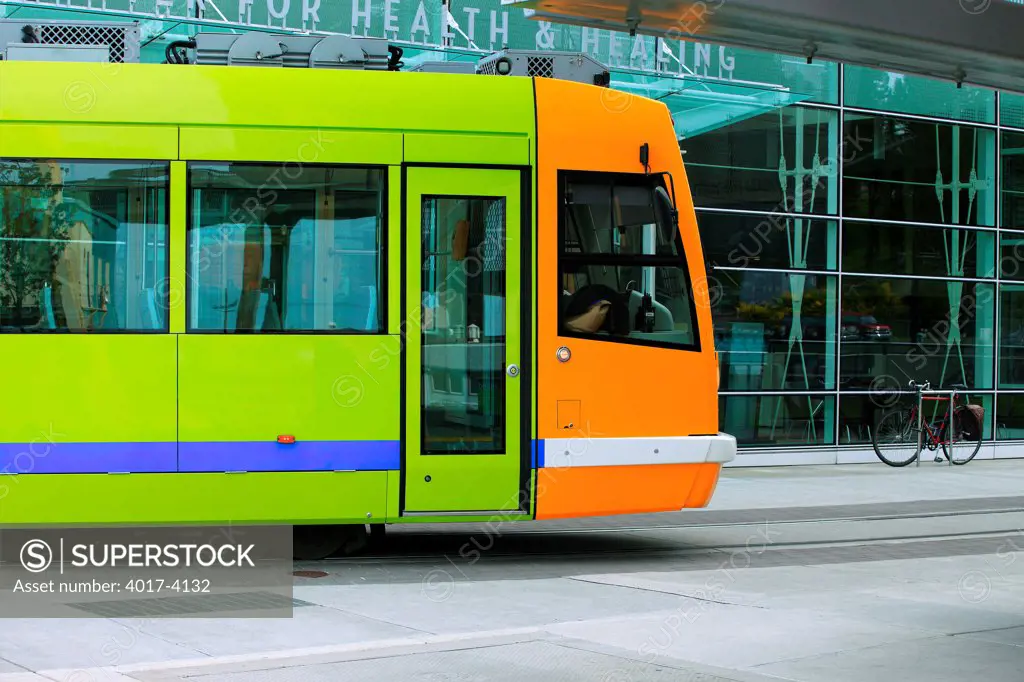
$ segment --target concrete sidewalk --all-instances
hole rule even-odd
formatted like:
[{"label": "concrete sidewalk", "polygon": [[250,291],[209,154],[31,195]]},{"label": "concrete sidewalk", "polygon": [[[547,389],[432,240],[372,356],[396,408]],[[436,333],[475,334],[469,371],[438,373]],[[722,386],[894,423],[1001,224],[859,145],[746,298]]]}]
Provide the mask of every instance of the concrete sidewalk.
[{"label": "concrete sidewalk", "polygon": [[[940,519],[943,532],[965,537],[867,542],[847,538],[879,537],[876,528],[894,529],[883,521],[799,522],[757,534],[758,543],[737,543],[736,528],[659,528],[647,533],[625,518],[620,528],[584,529],[622,551],[608,563],[590,556],[480,556],[486,579],[478,579],[443,555],[310,564],[332,575],[322,579],[296,578],[295,597],[300,601],[291,619],[0,620],[0,682],[145,682],[193,680],[200,682],[332,682],[346,679],[522,682],[737,681],[859,682],[870,678],[928,682],[962,682],[983,672],[988,680],[1020,680],[1024,661],[1024,534],[1014,528],[1020,514],[1005,508],[986,515],[985,499],[1024,497],[1024,461],[979,461],[960,468],[924,463],[920,469],[865,465],[726,470],[710,511],[928,501],[976,499],[978,514]],[[632,553],[638,535],[657,537],[660,547],[677,547],[671,570],[649,568],[664,552]],[[446,571],[458,579],[447,582],[436,579]],[[567,570],[535,570],[558,563]]]},{"label": "concrete sidewalk", "polygon": [[724,469],[718,487],[708,509],[718,510],[810,506],[827,506],[973,498],[1024,496],[1024,460],[976,460],[960,467],[928,461],[901,468],[890,467],[880,462],[868,464],[734,468]]}]

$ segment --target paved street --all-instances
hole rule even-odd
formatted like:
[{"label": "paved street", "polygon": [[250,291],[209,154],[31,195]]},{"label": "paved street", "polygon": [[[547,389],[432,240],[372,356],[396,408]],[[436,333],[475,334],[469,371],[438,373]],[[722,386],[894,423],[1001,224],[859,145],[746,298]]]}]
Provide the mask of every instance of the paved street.
[{"label": "paved street", "polygon": [[727,470],[711,509],[676,514],[516,525],[398,528],[368,556],[297,565],[321,577],[296,577],[294,618],[287,620],[152,619],[6,620],[0,624],[0,682],[194,680],[204,682],[269,682],[346,680],[517,681],[797,680],[803,682],[882,680],[1020,680],[1024,669],[1024,501],[1024,462],[980,461],[954,468],[929,463],[901,470],[872,465]]}]

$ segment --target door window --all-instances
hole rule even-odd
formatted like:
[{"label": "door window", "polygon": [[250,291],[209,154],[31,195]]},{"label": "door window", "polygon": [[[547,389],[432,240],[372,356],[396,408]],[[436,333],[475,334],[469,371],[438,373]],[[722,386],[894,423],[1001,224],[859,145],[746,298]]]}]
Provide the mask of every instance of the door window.
[{"label": "door window", "polygon": [[422,453],[427,454],[492,454],[505,452],[505,291],[506,283],[505,240],[506,207],[504,198],[445,197],[423,197],[421,234],[423,259],[422,278]]}]

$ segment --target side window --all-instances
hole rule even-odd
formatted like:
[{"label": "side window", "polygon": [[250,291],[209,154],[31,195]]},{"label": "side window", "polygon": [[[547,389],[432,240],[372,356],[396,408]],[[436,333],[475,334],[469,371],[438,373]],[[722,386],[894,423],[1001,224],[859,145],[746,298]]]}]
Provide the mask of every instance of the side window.
[{"label": "side window", "polygon": [[601,173],[563,173],[560,177],[562,202],[559,220],[560,251],[559,256],[559,326],[561,335],[687,349],[696,349],[697,337],[689,276],[680,237],[668,214],[659,207],[655,192],[661,181],[658,176]]},{"label": "side window", "polygon": [[169,164],[165,162],[120,162],[85,160],[22,160],[0,159],[0,333],[53,333],[158,332],[167,330],[168,260],[167,252]]},{"label": "side window", "polygon": [[382,330],[381,233],[383,228],[384,176],[380,169],[341,167],[305,167],[293,170],[279,165],[202,163],[189,165],[191,204],[188,232],[188,330],[211,333],[245,332],[256,333],[327,331],[342,333],[378,333]]}]

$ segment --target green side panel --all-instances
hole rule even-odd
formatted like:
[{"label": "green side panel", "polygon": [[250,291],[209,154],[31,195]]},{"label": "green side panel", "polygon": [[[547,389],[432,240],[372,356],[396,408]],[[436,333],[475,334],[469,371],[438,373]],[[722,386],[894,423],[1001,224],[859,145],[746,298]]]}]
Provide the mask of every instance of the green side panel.
[{"label": "green side panel", "polygon": [[387,494],[387,522],[398,522],[400,514],[400,503],[399,505],[402,481],[402,476],[400,471],[388,471]]},{"label": "green side panel", "polygon": [[329,130],[264,129],[244,128],[210,128],[182,127],[180,133],[180,154],[182,159],[209,161],[243,161],[285,162],[309,164],[340,163],[385,165],[402,163],[402,135],[397,132],[364,132]]},{"label": "green side panel", "polygon": [[397,336],[401,333],[402,314],[401,307],[401,280],[402,224],[402,195],[403,191],[401,167],[392,167],[388,168],[387,185],[388,190],[387,243],[387,291],[388,295],[387,308],[387,330],[389,334]]},{"label": "green side panel", "polygon": [[529,500],[530,498],[530,517],[536,517],[536,507],[537,473],[537,469],[535,468],[531,470],[530,479]]},{"label": "green side panel", "polygon": [[176,440],[176,336],[163,334],[142,335],[126,334],[89,335],[85,334],[2,334],[0,338],[0,356],[5,357],[4,382],[6,390],[0,392],[0,442],[28,443],[48,435],[54,443],[95,442],[172,442]]},{"label": "green side panel", "polygon": [[[171,333],[180,334],[186,331],[186,298],[187,264],[186,260],[188,195],[187,176],[187,163],[180,161],[172,161],[170,171],[170,222],[168,258],[169,278],[166,283],[169,329]],[[157,292],[161,291],[161,287],[157,286]]]},{"label": "green side panel", "polygon": [[[61,125],[6,123],[0,126],[0,156],[30,158],[74,158],[171,160],[178,158],[178,129],[170,126]],[[3,83],[3,73],[0,69],[0,92],[4,92]]]},{"label": "green side panel", "polygon": [[[511,451],[501,455],[423,455],[418,458],[408,455],[406,461],[407,472],[406,509],[412,511],[436,512],[484,510],[516,510],[520,506],[519,493],[519,452]],[[425,481],[429,474],[431,481]]]},{"label": "green side panel", "polygon": [[419,162],[461,164],[528,165],[530,161],[530,140],[526,135],[518,136],[457,134],[421,134],[414,133],[405,135],[405,161],[410,162]]},{"label": "green side panel", "polygon": [[[129,122],[135,125],[216,125],[249,127],[342,128],[366,130],[437,131],[532,134],[534,123],[532,79],[515,77],[493,78],[470,75],[403,72],[147,64],[119,64],[117,69],[97,69],[95,64],[36,62],[1,62],[0,67],[0,120],[36,122],[108,123]],[[69,106],[69,93],[77,89],[89,95],[80,105]]]},{"label": "green side panel", "polygon": [[373,519],[383,519],[386,511],[388,471],[363,472],[207,474],[47,475],[0,475],[0,523],[17,525],[40,524],[271,523],[366,523]]},{"label": "green side panel", "polygon": [[274,441],[281,433],[295,436],[297,440],[399,440],[399,362],[372,368],[361,360],[391,340],[396,346],[399,340],[384,336],[302,335],[198,335],[180,335],[179,428],[180,441]]}]

